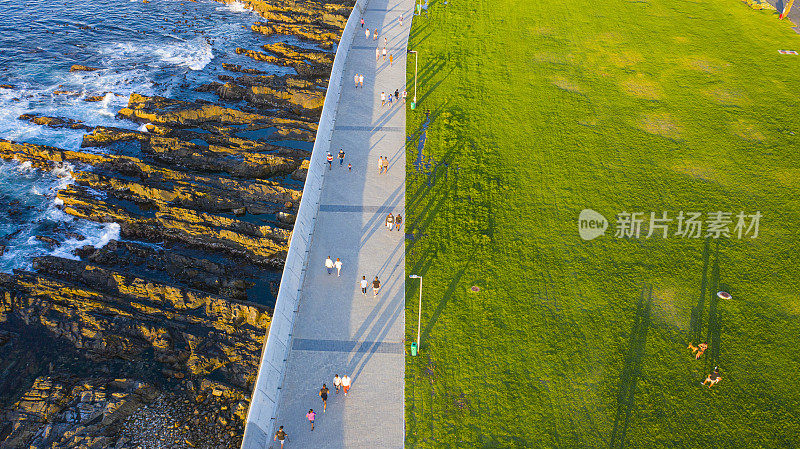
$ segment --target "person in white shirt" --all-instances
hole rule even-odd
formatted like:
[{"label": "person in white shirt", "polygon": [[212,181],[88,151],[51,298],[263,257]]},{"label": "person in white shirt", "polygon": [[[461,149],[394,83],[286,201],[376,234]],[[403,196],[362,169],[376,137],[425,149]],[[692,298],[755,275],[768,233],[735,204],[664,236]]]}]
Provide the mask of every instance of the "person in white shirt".
[{"label": "person in white shirt", "polygon": [[380,97],[382,102],[382,106],[384,106],[386,102],[386,96],[385,92],[381,92],[381,97]]},{"label": "person in white shirt", "polygon": [[341,384],[344,392],[344,395],[347,396],[351,383],[350,377],[345,374],[342,378],[341,380]]},{"label": "person in white shirt", "polygon": [[337,375],[339,374],[335,374],[333,381],[334,380],[335,393],[338,394],[341,386],[341,378]]},{"label": "person in white shirt", "polygon": [[340,277],[340,271],[342,267],[342,263],[339,258],[337,258],[334,264],[335,269],[336,267],[337,273],[337,277]]},{"label": "person in white shirt", "polygon": [[358,84],[359,82],[359,87],[363,88],[363,83],[364,79],[363,75],[359,75],[359,79]]},{"label": "person in white shirt", "polygon": [[354,83],[356,88],[358,88],[359,79],[359,75],[356,73],[354,76]]},{"label": "person in white shirt", "polygon": [[365,35],[367,39],[369,39],[370,33],[369,29],[367,29],[369,28],[365,29]]},{"label": "person in white shirt", "polygon": [[362,276],[362,280],[360,281],[360,285],[363,295],[366,296],[368,285],[368,281],[367,281],[365,276]]},{"label": "person in white shirt", "polygon": [[332,273],[332,270],[334,266],[334,264],[329,255],[325,262],[325,266],[329,275]]}]

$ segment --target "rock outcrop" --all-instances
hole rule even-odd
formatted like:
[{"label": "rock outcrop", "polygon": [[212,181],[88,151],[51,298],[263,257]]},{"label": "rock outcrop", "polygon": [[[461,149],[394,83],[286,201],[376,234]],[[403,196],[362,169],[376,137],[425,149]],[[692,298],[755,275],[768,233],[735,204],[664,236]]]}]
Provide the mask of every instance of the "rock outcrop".
[{"label": "rock outcrop", "polygon": [[[350,0],[327,2],[245,0],[245,4],[265,18],[251,29],[266,35],[291,35],[312,45],[300,47],[279,42],[261,46],[258,50],[236,50],[263,62],[294,68],[296,74],[278,76],[272,71],[222,64],[226,72],[195,90],[218,95],[217,103],[132,94],[116,118],[144,125],[134,129],[92,126],[71,118],[24,114],[18,118],[41,126],[86,131],[79,149],[68,149],[0,139],[0,159],[19,161],[75,180],[57,192],[56,205],[75,219],[119,224],[120,237],[99,248],[85,246],[64,257],[47,256],[34,259],[33,268],[0,275],[0,447],[94,448],[239,447],[252,389],[280,278],[309,163],[309,152],[282,145],[284,140],[314,141],[335,47],[354,2]],[[84,237],[66,233],[37,238],[55,250],[67,240]],[[101,69],[75,64],[69,71],[92,71]],[[53,93],[81,97],[85,93],[62,90]],[[106,95],[91,95],[84,101],[102,101]]]}]

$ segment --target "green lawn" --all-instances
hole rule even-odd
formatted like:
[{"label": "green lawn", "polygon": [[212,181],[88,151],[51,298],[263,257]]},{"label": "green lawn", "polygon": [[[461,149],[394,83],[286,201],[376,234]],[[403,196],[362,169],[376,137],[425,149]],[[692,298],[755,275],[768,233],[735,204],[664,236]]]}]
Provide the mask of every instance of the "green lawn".
[{"label": "green lawn", "polygon": [[[407,186],[407,272],[424,275],[421,354],[407,359],[406,398],[407,448],[474,447],[633,447],[726,448],[795,447],[800,439],[800,307],[797,254],[800,249],[800,56],[779,55],[778,49],[800,50],[800,37],[770,12],[753,10],[738,0],[680,1],[492,0],[433,0],[428,16],[415,17],[410,47],[421,52],[417,111],[408,110]],[[623,239],[614,237],[615,214],[624,212],[669,212],[672,219],[678,211],[762,213],[759,236],[710,241],[684,237]],[[586,207],[606,215],[612,227],[607,234],[589,242],[579,239],[576,217]],[[407,341],[416,339],[417,280],[407,280]],[[711,389],[699,385],[715,364],[721,367],[723,380]],[[431,115],[420,169],[416,164],[425,110]],[[696,362],[686,345],[708,339],[713,346]],[[726,302],[712,299],[717,283],[735,296]],[[413,54],[407,78],[414,82]]]}]

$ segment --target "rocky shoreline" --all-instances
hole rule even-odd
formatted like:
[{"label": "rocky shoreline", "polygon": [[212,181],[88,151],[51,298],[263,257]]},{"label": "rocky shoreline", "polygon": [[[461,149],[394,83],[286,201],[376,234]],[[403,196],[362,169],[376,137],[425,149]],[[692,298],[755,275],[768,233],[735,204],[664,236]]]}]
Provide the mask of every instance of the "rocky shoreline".
[{"label": "rocky shoreline", "polygon": [[[219,102],[193,102],[134,94],[116,117],[143,124],[140,130],[91,126],[68,117],[47,117],[28,113],[19,118],[40,126],[86,130],[80,151],[0,139],[0,157],[71,175],[76,181],[57,193],[60,208],[68,215],[101,223],[118,223],[121,237],[100,248],[87,246],[74,251],[79,260],[48,256],[35,258],[32,270],[0,275],[0,448],[181,447],[238,448],[265,336],[296,213],[310,153],[281,141],[313,141],[336,45],[354,2],[248,1],[242,2],[265,18],[251,27],[255,33],[291,35],[325,50],[318,51],[282,43],[265,44],[260,48],[235,50],[256,60],[293,68],[297,74],[278,76],[225,63],[226,74],[197,90],[216,93]],[[52,248],[75,236],[64,235],[62,239],[47,238]]]}]

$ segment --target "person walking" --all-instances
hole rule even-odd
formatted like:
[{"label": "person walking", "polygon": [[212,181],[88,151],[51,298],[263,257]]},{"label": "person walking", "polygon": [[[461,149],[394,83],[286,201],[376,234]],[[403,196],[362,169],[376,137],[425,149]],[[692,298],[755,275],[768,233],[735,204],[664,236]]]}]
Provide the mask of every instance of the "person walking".
[{"label": "person walking", "polygon": [[344,159],[345,157],[345,153],[341,147],[340,150],[338,154],[339,162],[340,162],[340,166],[343,166]]},{"label": "person walking", "polygon": [[340,389],[341,385],[341,378],[337,375],[339,374],[335,374],[334,379],[335,394],[339,394]]},{"label": "person walking", "polygon": [[356,73],[354,76],[354,82],[355,88],[358,88],[359,74]]},{"label": "person walking", "polygon": [[325,266],[329,275],[331,275],[334,264],[329,255],[325,262]]},{"label": "person walking", "polygon": [[393,104],[393,97],[390,92],[388,99],[388,104],[390,108]]},{"label": "person walking", "polygon": [[400,231],[401,229],[402,221],[403,219],[401,215],[399,214],[398,213],[395,217],[395,222],[397,230]]},{"label": "person walking", "polygon": [[283,448],[285,440],[288,436],[288,434],[283,430],[285,426],[280,426],[274,437],[274,441],[280,441],[280,447]]},{"label": "person walking", "polygon": [[348,172],[351,172],[352,171],[352,167],[351,163],[348,163]]},{"label": "person walking", "polygon": [[374,296],[378,296],[377,295],[380,289],[381,284],[378,278],[378,276],[375,276],[374,280],[372,282],[373,286],[373,290]]},{"label": "person walking", "polygon": [[332,167],[332,165],[333,157],[330,152],[327,152],[327,157],[326,155],[327,162],[329,166],[329,171]]},{"label": "person walking", "polygon": [[315,430],[314,429],[314,423],[316,414],[313,409],[310,409],[308,413],[307,412],[306,417],[309,421],[311,426],[311,431]]},{"label": "person walking", "polygon": [[365,31],[365,35],[368,40],[370,36],[370,32],[369,28],[366,28]]},{"label": "person walking", "polygon": [[385,63],[387,52],[386,47],[384,46],[382,52],[383,60]]},{"label": "person walking", "polygon": [[399,89],[396,89],[394,95],[396,99],[399,99]]},{"label": "person walking", "polygon": [[342,378],[342,386],[344,394],[345,398],[346,397],[351,385],[351,380],[349,376],[345,374]]},{"label": "person walking", "polygon": [[368,284],[368,281],[367,281],[365,276],[362,276],[362,281],[361,279],[360,284],[361,290],[363,295],[366,296]]},{"label": "person walking", "polygon": [[402,93],[402,97],[404,105],[406,102],[407,92],[405,89]]},{"label": "person walking", "polygon": [[379,61],[380,57],[380,48],[376,47],[376,62]]},{"label": "person walking", "polygon": [[363,83],[364,79],[363,74],[360,74],[359,77],[359,81],[358,81],[360,89],[361,88],[363,88]]},{"label": "person walking", "polygon": [[323,413],[327,412],[326,411],[327,400],[329,391],[329,390],[324,382],[323,385],[319,392],[319,396],[320,396],[323,402]]},{"label": "person walking", "polygon": [[385,92],[381,92],[381,98],[382,106],[384,106],[386,102],[386,96]]},{"label": "person walking", "polygon": [[390,63],[390,67],[393,66],[393,54],[391,54],[389,55]]},{"label": "person walking", "polygon": [[342,267],[342,263],[339,258],[337,258],[334,264],[334,266],[336,269],[337,273],[337,277],[340,277],[340,272]]},{"label": "person walking", "polygon": [[384,37],[384,48],[388,45],[388,41],[386,37]]},{"label": "person walking", "polygon": [[[360,19],[360,24],[363,29],[365,24],[365,23],[363,18]],[[401,24],[402,26],[402,23]]]},{"label": "person walking", "polygon": [[377,40],[378,36],[378,31],[379,30],[375,29],[373,35],[373,39],[374,41]]},{"label": "person walking", "polygon": [[383,169],[384,173],[388,173],[389,165],[388,157],[384,156],[383,159]]},{"label": "person walking", "polygon": [[384,169],[383,158],[381,155],[379,158],[378,165],[379,163],[379,174],[382,174]]},{"label": "person walking", "polygon": [[386,226],[389,231],[393,230],[394,224],[394,219],[393,215],[390,213],[386,216],[385,223]]},{"label": "person walking", "polygon": [[[399,17],[399,23],[402,28],[403,22],[403,18],[402,13]],[[362,20],[362,28],[363,26],[363,18]]]}]

